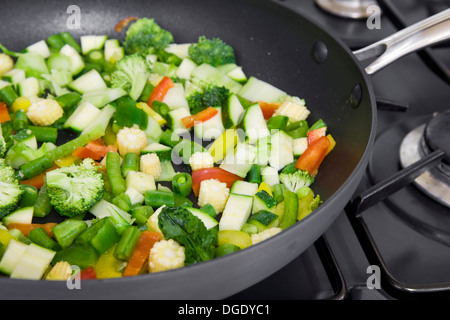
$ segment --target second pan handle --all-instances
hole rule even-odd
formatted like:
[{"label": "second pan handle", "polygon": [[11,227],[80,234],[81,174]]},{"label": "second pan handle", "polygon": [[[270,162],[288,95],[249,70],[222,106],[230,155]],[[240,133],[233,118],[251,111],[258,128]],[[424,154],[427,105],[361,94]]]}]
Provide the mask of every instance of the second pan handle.
[{"label": "second pan handle", "polygon": [[353,52],[359,61],[361,61],[376,57],[378,58],[365,68],[366,73],[371,75],[400,58],[408,54],[437,43],[450,39],[450,8],[419,22],[404,29],[373,44],[359,50]]}]

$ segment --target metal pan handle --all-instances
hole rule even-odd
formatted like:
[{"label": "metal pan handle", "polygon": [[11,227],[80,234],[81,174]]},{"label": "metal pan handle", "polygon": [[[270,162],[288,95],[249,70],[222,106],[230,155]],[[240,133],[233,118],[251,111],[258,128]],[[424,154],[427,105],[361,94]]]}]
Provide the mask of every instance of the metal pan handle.
[{"label": "metal pan handle", "polygon": [[385,67],[394,61],[410,53],[445,40],[450,39],[450,9],[441,12],[400,31],[373,44],[359,50],[353,52],[359,61],[363,61],[372,58],[376,57],[378,58],[365,68],[366,73],[370,75]]}]

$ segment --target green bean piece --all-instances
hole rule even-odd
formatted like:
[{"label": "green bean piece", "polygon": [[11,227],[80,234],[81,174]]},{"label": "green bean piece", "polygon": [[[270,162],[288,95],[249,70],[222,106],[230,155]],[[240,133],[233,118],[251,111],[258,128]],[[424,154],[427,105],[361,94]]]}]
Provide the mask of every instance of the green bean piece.
[{"label": "green bean piece", "polygon": [[283,184],[277,184],[273,186],[273,190],[272,191],[274,200],[278,203],[281,203],[284,199],[284,192],[286,188],[285,187]]},{"label": "green bean piece", "polygon": [[18,95],[12,85],[8,85],[6,86],[0,90],[0,101],[4,101],[7,106],[10,107],[15,101],[18,97]]},{"label": "green bean piece", "polygon": [[133,207],[131,210],[131,214],[133,218],[134,218],[137,225],[140,226],[144,225],[147,221],[148,219],[154,212],[153,208],[151,206],[141,205],[139,206]]},{"label": "green bean piece", "polygon": [[314,123],[309,129],[308,131],[312,131],[323,127],[327,127],[327,124],[321,119],[320,119]]},{"label": "green bean piece", "polygon": [[129,260],[140,238],[141,232],[138,228],[134,226],[130,226],[123,232],[118,243],[115,248],[113,254],[117,259],[127,261]]},{"label": "green bean piece", "polygon": [[79,53],[81,53],[81,49],[80,45],[77,42],[72,36],[69,32],[63,32],[59,34],[63,41],[71,46]]},{"label": "green bean piece", "polygon": [[39,190],[37,196],[37,198],[34,205],[34,211],[33,215],[36,217],[44,217],[48,215],[51,211],[52,207],[50,203],[50,199],[47,192],[47,187],[45,183]]},{"label": "green bean piece", "polygon": [[122,175],[124,177],[126,177],[130,171],[139,171],[140,163],[140,158],[138,154],[137,153],[129,152],[131,153],[126,153],[123,158],[121,169]]},{"label": "green bean piece", "polygon": [[182,141],[181,137],[176,134],[172,133],[174,132],[169,129],[166,129],[163,133],[160,138],[160,143],[170,147],[173,148],[179,143]]},{"label": "green bean piece", "polygon": [[82,233],[83,231],[87,229],[87,223],[81,220],[68,219],[58,224],[52,228],[52,232],[55,238],[59,244],[62,248],[66,248],[72,244],[76,237]]},{"label": "green bean piece", "polygon": [[20,200],[19,205],[21,207],[25,207],[34,206],[37,200],[38,194],[38,190],[35,186],[23,184],[21,184],[20,187],[23,192]]},{"label": "green bean piece", "polygon": [[37,141],[40,142],[47,142],[56,143],[58,134],[58,132],[57,128],[51,127],[30,126],[32,125],[28,126],[27,129],[31,131],[31,133],[35,135]]},{"label": "green bean piece", "polygon": [[248,178],[248,182],[253,183],[257,183],[258,185],[262,182],[261,171],[261,166],[257,164],[253,164],[249,171],[247,175]]},{"label": "green bean piece", "polygon": [[191,193],[192,189],[192,179],[191,175],[185,172],[180,172],[175,175],[172,180],[172,188],[173,192],[182,197],[186,197],[187,196]]},{"label": "green bean piece", "polygon": [[14,117],[13,128],[16,132],[20,130],[24,129],[28,127],[28,119],[25,111],[21,109],[20,109],[15,112]]},{"label": "green bean piece", "polygon": [[175,204],[175,198],[173,192],[162,191],[156,190],[149,190],[144,193],[145,200],[145,204],[152,207],[153,208],[158,208],[162,206],[163,205],[170,206],[174,206]]},{"label": "green bean piece", "polygon": [[32,242],[36,244],[45,248],[53,250],[53,249],[57,248],[58,245],[56,241],[52,239],[42,227],[38,227],[29,232],[28,237]]},{"label": "green bean piece", "polygon": [[129,196],[125,193],[121,193],[112,199],[112,203],[121,209],[127,212],[130,212],[132,208],[132,204]]},{"label": "green bean piece", "polygon": [[75,106],[81,101],[82,97],[79,93],[75,92],[70,92],[65,94],[64,94],[55,98],[55,99],[61,106],[65,110]]},{"label": "green bean piece", "polygon": [[112,195],[115,197],[122,193],[126,192],[126,185],[125,180],[122,174],[120,162],[120,157],[119,153],[115,152],[108,152],[106,156],[106,167],[108,179],[110,183],[111,191]]},{"label": "green bean piece", "polygon": [[268,129],[271,130],[285,130],[287,124],[289,120],[289,117],[281,115],[277,115],[279,116],[274,116],[268,119],[267,124]]},{"label": "green bean piece", "polygon": [[284,197],[284,212],[280,222],[280,228],[285,229],[293,225],[297,221],[298,211],[298,201],[297,194],[287,189],[286,189],[283,195]]},{"label": "green bean piece", "polygon": [[58,49],[58,50],[62,48],[65,44],[64,40],[63,40],[59,34],[54,34],[50,36],[45,40],[50,47]]}]

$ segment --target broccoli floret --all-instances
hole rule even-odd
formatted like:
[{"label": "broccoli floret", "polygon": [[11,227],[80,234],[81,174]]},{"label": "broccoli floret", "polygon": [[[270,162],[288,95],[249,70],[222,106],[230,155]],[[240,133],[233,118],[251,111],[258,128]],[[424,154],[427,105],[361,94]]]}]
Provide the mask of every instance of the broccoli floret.
[{"label": "broccoli floret", "polygon": [[63,216],[72,217],[86,212],[98,201],[102,198],[104,189],[104,181],[102,175],[94,164],[93,160],[88,158],[78,165],[74,164],[68,167],[64,167],[51,171],[46,174],[46,185],[48,189],[48,194],[51,204],[58,213]]},{"label": "broccoli floret", "polygon": [[21,196],[23,192],[18,182],[15,178],[15,172],[13,168],[6,164],[4,159],[0,159],[0,219],[4,217],[16,209],[19,203]]},{"label": "broccoli floret", "polygon": [[146,55],[160,49],[164,49],[169,43],[173,42],[173,35],[168,31],[161,28],[153,19],[143,18],[139,19],[130,26],[127,31],[125,40],[123,44],[126,54],[130,54],[137,53],[142,55]]},{"label": "broccoli floret", "polygon": [[130,97],[134,100],[137,100],[140,96],[147,82],[148,78],[150,74],[150,70],[145,58],[137,54],[133,54],[127,56],[116,62],[115,68],[111,76],[111,87],[119,87],[129,92]]},{"label": "broccoli floret", "polygon": [[233,48],[229,45],[224,42],[219,38],[208,39],[204,36],[200,36],[198,42],[193,44],[189,46],[188,52],[191,58],[198,64],[206,63],[216,67],[217,66],[232,63],[236,63],[236,60]]},{"label": "broccoli floret", "polygon": [[279,176],[280,182],[284,184],[286,188],[293,192],[297,192],[297,190],[303,187],[308,187],[314,182],[314,178],[306,171],[298,170],[292,173],[281,173]]},{"label": "broccoli floret", "polygon": [[215,107],[218,106],[222,106],[224,102],[229,98],[230,92],[227,88],[223,86],[219,86],[212,84],[208,84],[201,89],[195,91],[188,96],[187,99],[188,104],[193,114],[194,114],[206,108],[211,106]]}]

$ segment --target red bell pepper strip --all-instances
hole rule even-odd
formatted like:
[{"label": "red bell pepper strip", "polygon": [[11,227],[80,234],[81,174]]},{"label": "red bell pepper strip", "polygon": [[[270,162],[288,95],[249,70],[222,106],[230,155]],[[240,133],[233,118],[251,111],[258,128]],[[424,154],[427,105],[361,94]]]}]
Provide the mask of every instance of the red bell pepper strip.
[{"label": "red bell pepper strip", "polygon": [[91,266],[86,268],[82,270],[81,269],[80,276],[80,280],[83,280],[96,279],[95,269]]},{"label": "red bell pepper strip", "polygon": [[115,27],[115,31],[117,32],[121,32],[123,29],[124,28],[128,26],[131,21],[139,20],[137,19],[139,18],[132,16],[125,18],[118,22]]},{"label": "red bell pepper strip", "polygon": [[228,188],[230,188],[236,180],[243,180],[243,178],[220,168],[216,167],[212,168],[207,168],[196,170],[192,172],[192,189],[196,197],[199,193],[200,185],[201,181],[211,179],[216,179],[221,182],[226,183]]},{"label": "red bell pepper strip", "polygon": [[111,145],[106,146],[103,141],[104,140],[98,139],[88,143],[85,147],[76,148],[72,154],[72,155],[76,156],[80,158],[90,158],[94,160],[100,160],[105,157],[108,152],[111,151],[116,151],[117,148]]},{"label": "red bell pepper strip", "polygon": [[315,141],[320,138],[326,135],[327,127],[322,127],[314,130],[308,131],[307,135],[308,139],[308,145],[310,145]]},{"label": "red bell pepper strip", "polygon": [[209,107],[194,115],[188,116],[181,119],[181,120],[186,128],[188,129],[192,127],[198,123],[206,121],[218,114],[218,110],[213,107]]},{"label": "red bell pepper strip", "polygon": [[161,234],[157,232],[152,232],[145,230],[147,231],[143,231],[133,252],[128,262],[123,274],[124,277],[129,276],[133,276],[138,275],[144,264],[147,259],[148,259],[150,251],[154,244],[162,238]]},{"label": "red bell pepper strip", "polygon": [[280,107],[280,103],[271,103],[262,101],[258,101],[258,103],[260,107],[262,112],[265,119],[266,120],[273,116],[274,112]]},{"label": "red bell pepper strip", "polygon": [[153,101],[162,101],[164,97],[167,93],[170,88],[174,87],[174,84],[172,80],[168,76],[164,76],[163,78],[153,90],[147,102],[147,103],[151,108],[152,106]]},{"label": "red bell pepper strip", "polygon": [[0,102],[0,124],[6,122],[10,121],[11,119],[10,115],[9,114],[7,106],[4,102]]},{"label": "red bell pepper strip", "polygon": [[32,224],[24,223],[9,223],[7,227],[9,230],[16,229],[20,230],[27,238],[28,234],[33,230],[37,228],[43,228],[47,234],[51,237],[53,237],[53,235],[52,228],[58,224],[56,223],[52,223],[48,222],[50,223],[42,223],[44,224],[36,223],[30,223]]},{"label": "red bell pepper strip", "polygon": [[324,135],[312,143],[298,159],[295,165],[296,168],[303,171],[308,171],[309,175],[315,176],[317,173],[320,165],[327,154],[329,149],[331,145],[330,139]]}]

